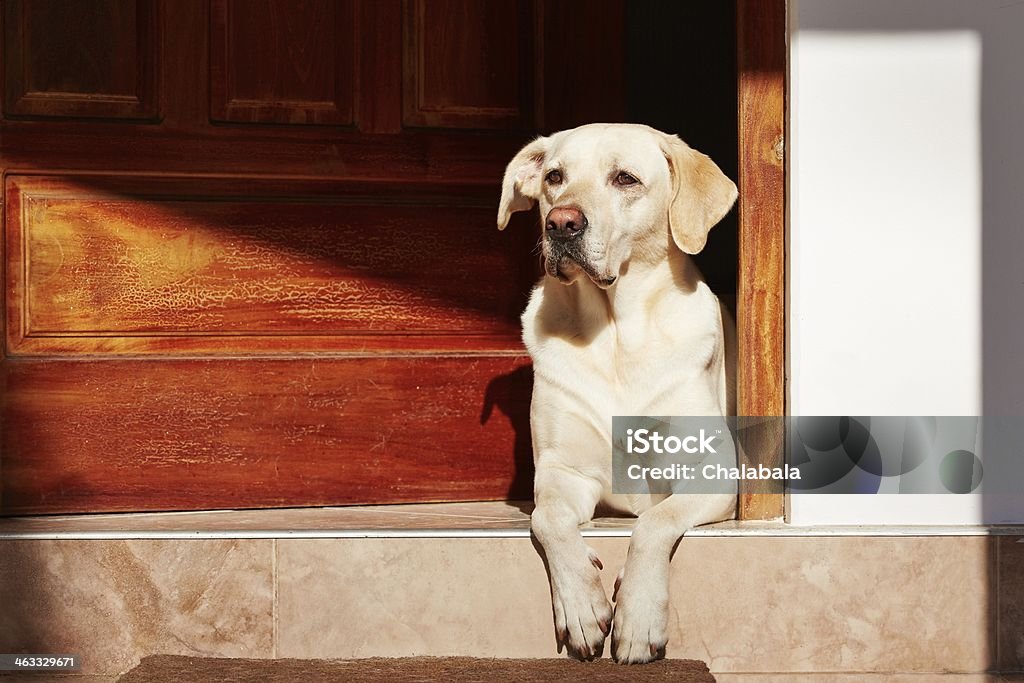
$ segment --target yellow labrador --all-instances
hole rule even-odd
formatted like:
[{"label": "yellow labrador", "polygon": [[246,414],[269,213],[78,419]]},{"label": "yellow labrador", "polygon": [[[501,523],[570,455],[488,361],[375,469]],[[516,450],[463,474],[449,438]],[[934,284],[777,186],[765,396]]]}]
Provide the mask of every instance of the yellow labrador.
[{"label": "yellow labrador", "polygon": [[[594,124],[542,137],[525,146],[507,166],[496,223],[504,229],[513,213],[540,204],[546,276],[535,286],[522,320],[524,341],[534,363],[535,382],[530,414],[536,471],[532,529],[548,560],[556,635],[579,658],[599,657],[610,630],[613,656],[623,663],[645,662],[663,656],[667,640],[669,563],[674,545],[690,527],[733,517],[735,495],[622,495],[611,492],[612,415],[724,415],[733,414],[732,322],[688,256],[703,249],[709,230],[732,208],[738,189],[711,160],[675,137],[642,125]],[[600,561],[584,541],[577,527],[592,518],[597,504],[638,516],[624,568],[616,583],[614,614],[599,577]]]}]

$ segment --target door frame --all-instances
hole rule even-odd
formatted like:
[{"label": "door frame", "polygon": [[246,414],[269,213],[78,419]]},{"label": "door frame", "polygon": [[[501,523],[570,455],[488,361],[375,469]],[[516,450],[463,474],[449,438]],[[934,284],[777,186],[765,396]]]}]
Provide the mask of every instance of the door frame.
[{"label": "door frame", "polygon": [[[743,416],[786,416],[786,221],[786,161],[785,146],[787,45],[786,0],[737,0],[738,138],[739,172],[739,243],[737,319],[738,350],[737,373],[737,414]],[[785,492],[767,482],[743,481],[739,491],[738,518],[745,520],[777,519],[784,517]],[[740,446],[749,461],[773,467],[783,464],[784,436],[780,428],[740,437]],[[779,420],[771,420],[768,424],[781,425]]]}]

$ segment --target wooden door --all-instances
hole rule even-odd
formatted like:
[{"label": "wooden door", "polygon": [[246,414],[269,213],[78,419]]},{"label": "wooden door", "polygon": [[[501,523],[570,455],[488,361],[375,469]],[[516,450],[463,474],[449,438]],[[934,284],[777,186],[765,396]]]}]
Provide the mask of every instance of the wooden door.
[{"label": "wooden door", "polygon": [[[519,339],[518,316],[537,271],[530,253],[537,235],[528,215],[502,234],[493,225],[503,164],[535,132],[623,116],[622,2],[511,0],[3,0],[1,163],[3,175],[4,350],[0,511],[5,514],[284,506],[528,497],[530,490],[528,412],[531,373]],[[565,44],[601,44],[586,60],[564,58]]]}]

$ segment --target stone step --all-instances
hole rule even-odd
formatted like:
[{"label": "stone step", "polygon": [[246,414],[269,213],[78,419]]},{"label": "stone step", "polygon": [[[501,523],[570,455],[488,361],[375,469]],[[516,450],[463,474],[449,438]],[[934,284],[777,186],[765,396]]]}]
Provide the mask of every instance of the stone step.
[{"label": "stone step", "polygon": [[[0,652],[74,653],[83,657],[83,673],[111,675],[129,669],[147,654],[229,657],[326,659],[430,655],[489,657],[554,657],[556,653],[546,572],[528,533],[528,506],[501,503],[292,510],[73,516],[0,520]],[[963,527],[799,529],[780,524],[731,523],[696,530],[679,544],[672,564],[669,656],[706,661],[713,672],[972,672],[1021,670],[1024,652],[1024,530]],[[591,524],[583,532],[605,565],[602,574],[608,594],[628,549],[630,520],[606,519]]]}]

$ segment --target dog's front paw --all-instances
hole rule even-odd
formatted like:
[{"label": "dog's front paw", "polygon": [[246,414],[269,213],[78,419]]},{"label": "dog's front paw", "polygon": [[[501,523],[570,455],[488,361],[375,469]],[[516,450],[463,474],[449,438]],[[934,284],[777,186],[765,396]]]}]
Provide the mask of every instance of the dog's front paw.
[{"label": "dog's front paw", "polygon": [[[650,581],[630,581],[621,575],[616,583],[616,603],[614,614],[612,636],[612,655],[617,662],[625,664],[645,663],[664,657],[667,640],[668,612],[669,601],[667,587]],[[640,576],[633,579],[644,579]]]},{"label": "dog's front paw", "polygon": [[584,570],[552,582],[552,597],[555,626],[560,651],[562,644],[566,646],[570,655],[582,659],[591,659],[601,656],[605,639],[611,629],[612,610],[603,588],[597,568],[589,565]]}]

